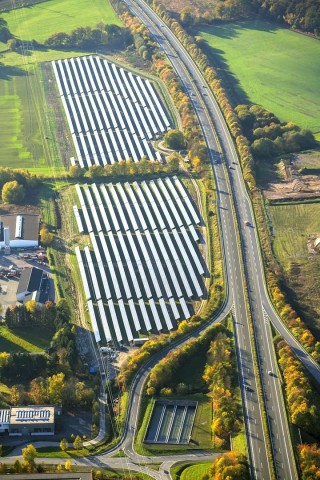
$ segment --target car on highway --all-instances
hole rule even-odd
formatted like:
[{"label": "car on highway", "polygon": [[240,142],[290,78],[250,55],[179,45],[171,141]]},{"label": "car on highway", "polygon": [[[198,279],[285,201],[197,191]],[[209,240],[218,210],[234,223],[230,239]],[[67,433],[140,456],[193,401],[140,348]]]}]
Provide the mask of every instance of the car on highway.
[{"label": "car on highway", "polygon": [[245,225],[247,226],[251,226],[251,223],[247,220],[246,222],[245,220]]}]

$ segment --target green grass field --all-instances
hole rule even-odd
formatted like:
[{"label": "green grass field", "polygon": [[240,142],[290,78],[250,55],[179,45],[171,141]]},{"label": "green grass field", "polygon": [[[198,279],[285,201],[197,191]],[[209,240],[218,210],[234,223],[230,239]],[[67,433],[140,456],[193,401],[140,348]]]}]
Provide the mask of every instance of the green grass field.
[{"label": "green grass field", "polygon": [[9,330],[6,326],[0,326],[0,351],[10,353],[26,352],[33,353],[42,352],[49,346],[53,332],[48,329],[38,327],[33,329],[25,328],[20,328],[13,331]]},{"label": "green grass field", "polygon": [[[81,54],[80,52],[50,50],[46,51],[26,49],[23,55],[19,52],[7,52],[6,44],[0,43],[1,62],[0,67],[0,141],[1,147],[0,166],[9,166],[13,168],[28,168],[34,173],[45,176],[63,175],[64,169],[60,153],[52,138],[55,138],[55,119],[47,104],[46,97],[46,79],[39,63],[50,60],[69,57]],[[84,26],[92,26],[101,21],[120,25],[121,23],[107,0],[51,0],[30,7],[18,9],[2,14],[2,18],[7,21],[9,29],[15,37],[25,41],[36,40],[41,43],[51,34],[62,31],[69,32],[77,27]]]},{"label": "green grass field", "polygon": [[115,13],[109,2],[105,0],[50,0],[49,1],[37,4],[31,7],[17,9],[1,15],[3,19],[7,22],[10,32],[18,38],[25,41],[36,40],[42,44],[51,34],[59,32],[65,32],[67,33],[80,26],[93,26],[100,22],[121,25],[121,22]]},{"label": "green grass field", "polygon": [[211,463],[204,463],[202,464],[192,465],[183,470],[182,474],[180,475],[180,479],[183,480],[200,480],[204,474],[208,474],[210,470],[211,466]]},{"label": "green grass field", "polygon": [[320,100],[319,89],[320,67],[320,41],[283,28],[279,28],[274,24],[258,21],[248,21],[239,23],[222,23],[218,25],[202,28],[197,33],[207,44],[206,51],[215,67],[221,70],[224,77],[232,91],[231,95],[234,104],[245,103],[249,102],[261,105],[274,113],[283,121],[292,121],[304,128],[310,128],[315,134],[320,134]]},{"label": "green grass field", "polygon": [[299,306],[299,310],[303,313],[302,318],[307,321],[308,325],[313,329],[317,328],[319,336],[320,330],[320,254],[317,255],[309,253],[307,248],[308,238],[315,238],[320,236],[320,203],[302,203],[298,204],[277,205],[269,206],[268,210],[274,231],[273,248],[276,256],[282,267],[289,286],[291,290],[291,297],[295,304]]}]

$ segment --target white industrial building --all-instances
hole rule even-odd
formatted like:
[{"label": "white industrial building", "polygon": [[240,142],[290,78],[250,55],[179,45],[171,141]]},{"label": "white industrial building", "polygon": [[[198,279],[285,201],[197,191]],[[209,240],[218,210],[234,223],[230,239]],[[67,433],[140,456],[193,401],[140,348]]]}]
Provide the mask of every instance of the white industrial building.
[{"label": "white industrial building", "polygon": [[0,215],[0,248],[28,248],[37,247],[39,244],[39,234],[40,216],[31,214],[22,213],[20,214]]},{"label": "white industrial building", "polygon": [[9,436],[38,435],[36,436],[50,435],[54,435],[55,431],[55,415],[61,415],[61,408],[52,406],[38,406],[30,405],[32,406],[15,407],[0,410],[0,432],[5,433],[9,433]]}]

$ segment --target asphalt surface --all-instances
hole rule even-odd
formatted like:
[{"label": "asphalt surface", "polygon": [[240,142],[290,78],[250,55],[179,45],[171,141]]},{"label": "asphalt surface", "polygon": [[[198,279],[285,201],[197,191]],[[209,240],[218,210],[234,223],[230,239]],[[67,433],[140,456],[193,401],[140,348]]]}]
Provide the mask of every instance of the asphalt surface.
[{"label": "asphalt surface", "polygon": [[[270,328],[270,320],[291,346],[313,376],[320,382],[320,369],[283,325],[274,310],[267,293],[257,234],[251,204],[247,195],[237,156],[229,133],[221,113],[201,74],[182,46],[154,12],[141,0],[134,1],[126,0],[127,4],[136,16],[145,24],[159,44],[161,49],[167,54],[191,99],[198,116],[209,150],[216,182],[222,245],[227,286],[226,302],[213,321],[221,321],[231,309],[233,313],[236,344],[248,452],[252,479],[269,480],[272,475],[267,455],[265,439],[255,373],[247,309],[245,299],[245,289],[247,285],[254,327],[255,341],[257,346],[259,367],[270,432],[276,475],[278,479],[287,480],[298,478],[288,427],[288,423],[279,381]],[[97,468],[108,467],[128,469],[134,471],[142,471],[157,479],[169,479],[168,468],[177,461],[191,461],[195,462],[214,457],[213,453],[197,452],[193,454],[161,457],[143,457],[134,452],[134,439],[137,428],[139,409],[144,383],[151,368],[173,348],[183,343],[186,339],[172,344],[149,361],[134,380],[129,397],[127,418],[124,433],[118,445],[108,453],[75,461],[79,465],[90,465]],[[149,469],[146,464],[155,462],[162,463],[159,472]],[[120,451],[126,452],[127,458],[110,458]],[[226,164],[222,163],[216,136],[218,137]],[[241,252],[237,239],[238,231],[241,238]],[[247,220],[253,226],[245,226]],[[245,276],[241,265],[244,264]]]},{"label": "asphalt surface", "polygon": [[[286,480],[298,478],[290,437],[286,412],[283,401],[280,382],[277,376],[277,368],[270,327],[270,320],[283,336],[313,376],[320,382],[320,369],[281,322],[271,303],[266,289],[264,273],[253,213],[245,187],[242,174],[232,140],[221,113],[201,74],[189,56],[170,30],[142,0],[133,1],[127,0],[126,3],[147,27],[169,58],[191,99],[198,116],[209,150],[216,180],[220,220],[229,296],[232,300],[235,323],[236,344],[239,363],[239,373],[242,389],[243,405],[247,436],[247,442],[252,478],[269,480],[271,473],[266,451],[264,434],[262,426],[261,408],[258,399],[244,292],[245,280],[242,275],[241,265],[242,261],[236,240],[238,228],[241,237],[243,260],[253,322],[255,339],[258,355],[258,361],[270,434],[275,469],[277,478]],[[220,162],[219,148],[215,140],[218,136],[226,166]],[[210,119],[215,123],[213,129]],[[248,221],[251,226],[244,225]]]}]

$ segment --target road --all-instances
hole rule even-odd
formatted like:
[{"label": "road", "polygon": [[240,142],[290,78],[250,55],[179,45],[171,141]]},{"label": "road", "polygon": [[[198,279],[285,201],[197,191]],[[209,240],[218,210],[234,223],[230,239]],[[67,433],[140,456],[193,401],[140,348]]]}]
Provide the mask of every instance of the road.
[{"label": "road", "polygon": [[[282,324],[272,306],[268,297],[260,254],[260,249],[250,201],[247,195],[237,157],[233,144],[221,113],[196,66],[172,33],[142,0],[133,1],[125,0],[129,7],[149,29],[158,42],[163,51],[167,54],[191,99],[198,116],[208,147],[216,183],[227,290],[226,302],[213,321],[220,321],[232,309],[233,315],[244,419],[247,437],[247,445],[252,478],[259,480],[270,480],[272,470],[267,457],[266,442],[262,419],[262,407],[259,401],[250,332],[250,328],[245,293],[248,292],[259,361],[259,368],[264,394],[264,403],[267,412],[277,479],[286,480],[298,478],[288,428],[287,419],[282,397],[280,383],[276,375],[277,370],[270,328],[270,320],[281,333],[317,380],[320,381],[320,370]],[[198,453],[190,456],[156,457],[142,457],[135,452],[133,443],[138,421],[139,406],[141,401],[143,385],[151,368],[175,345],[171,345],[148,362],[135,379],[131,389],[125,430],[121,441],[111,452],[76,461],[80,464],[88,463],[94,466],[121,465],[120,468],[143,469],[142,463],[163,462],[170,464],[178,459],[198,461],[208,458],[208,454]],[[152,471],[153,478],[169,478],[163,469],[158,472]],[[127,454],[126,458],[109,458],[121,450]],[[221,162],[217,137],[222,148],[226,164]],[[245,221],[249,221],[253,227],[245,226]],[[238,241],[238,233],[241,239],[241,248]],[[245,275],[242,267],[244,263]]]},{"label": "road", "polygon": [[[268,420],[274,462],[277,478],[286,480],[298,478],[285,409],[279,380],[276,374],[277,368],[270,327],[270,320],[283,336],[316,379],[320,382],[320,370],[282,323],[274,310],[269,298],[267,291],[254,217],[233,143],[221,113],[201,74],[185,50],[169,29],[143,0],[125,0],[128,6],[150,31],[170,60],[190,97],[198,116],[207,143],[216,180],[221,230],[229,297],[232,301],[235,320],[235,329],[239,372],[242,389],[243,405],[252,478],[267,479],[271,476],[270,467],[267,456],[255,374],[253,366],[253,355],[244,292],[247,284],[261,379],[265,406]],[[239,228],[245,273],[243,278],[241,266],[242,261],[237,242]],[[216,141],[217,135],[226,161],[226,166],[220,162],[219,148]],[[246,221],[250,222],[251,228],[245,225]],[[211,123],[212,118],[214,125],[214,130]]]}]

